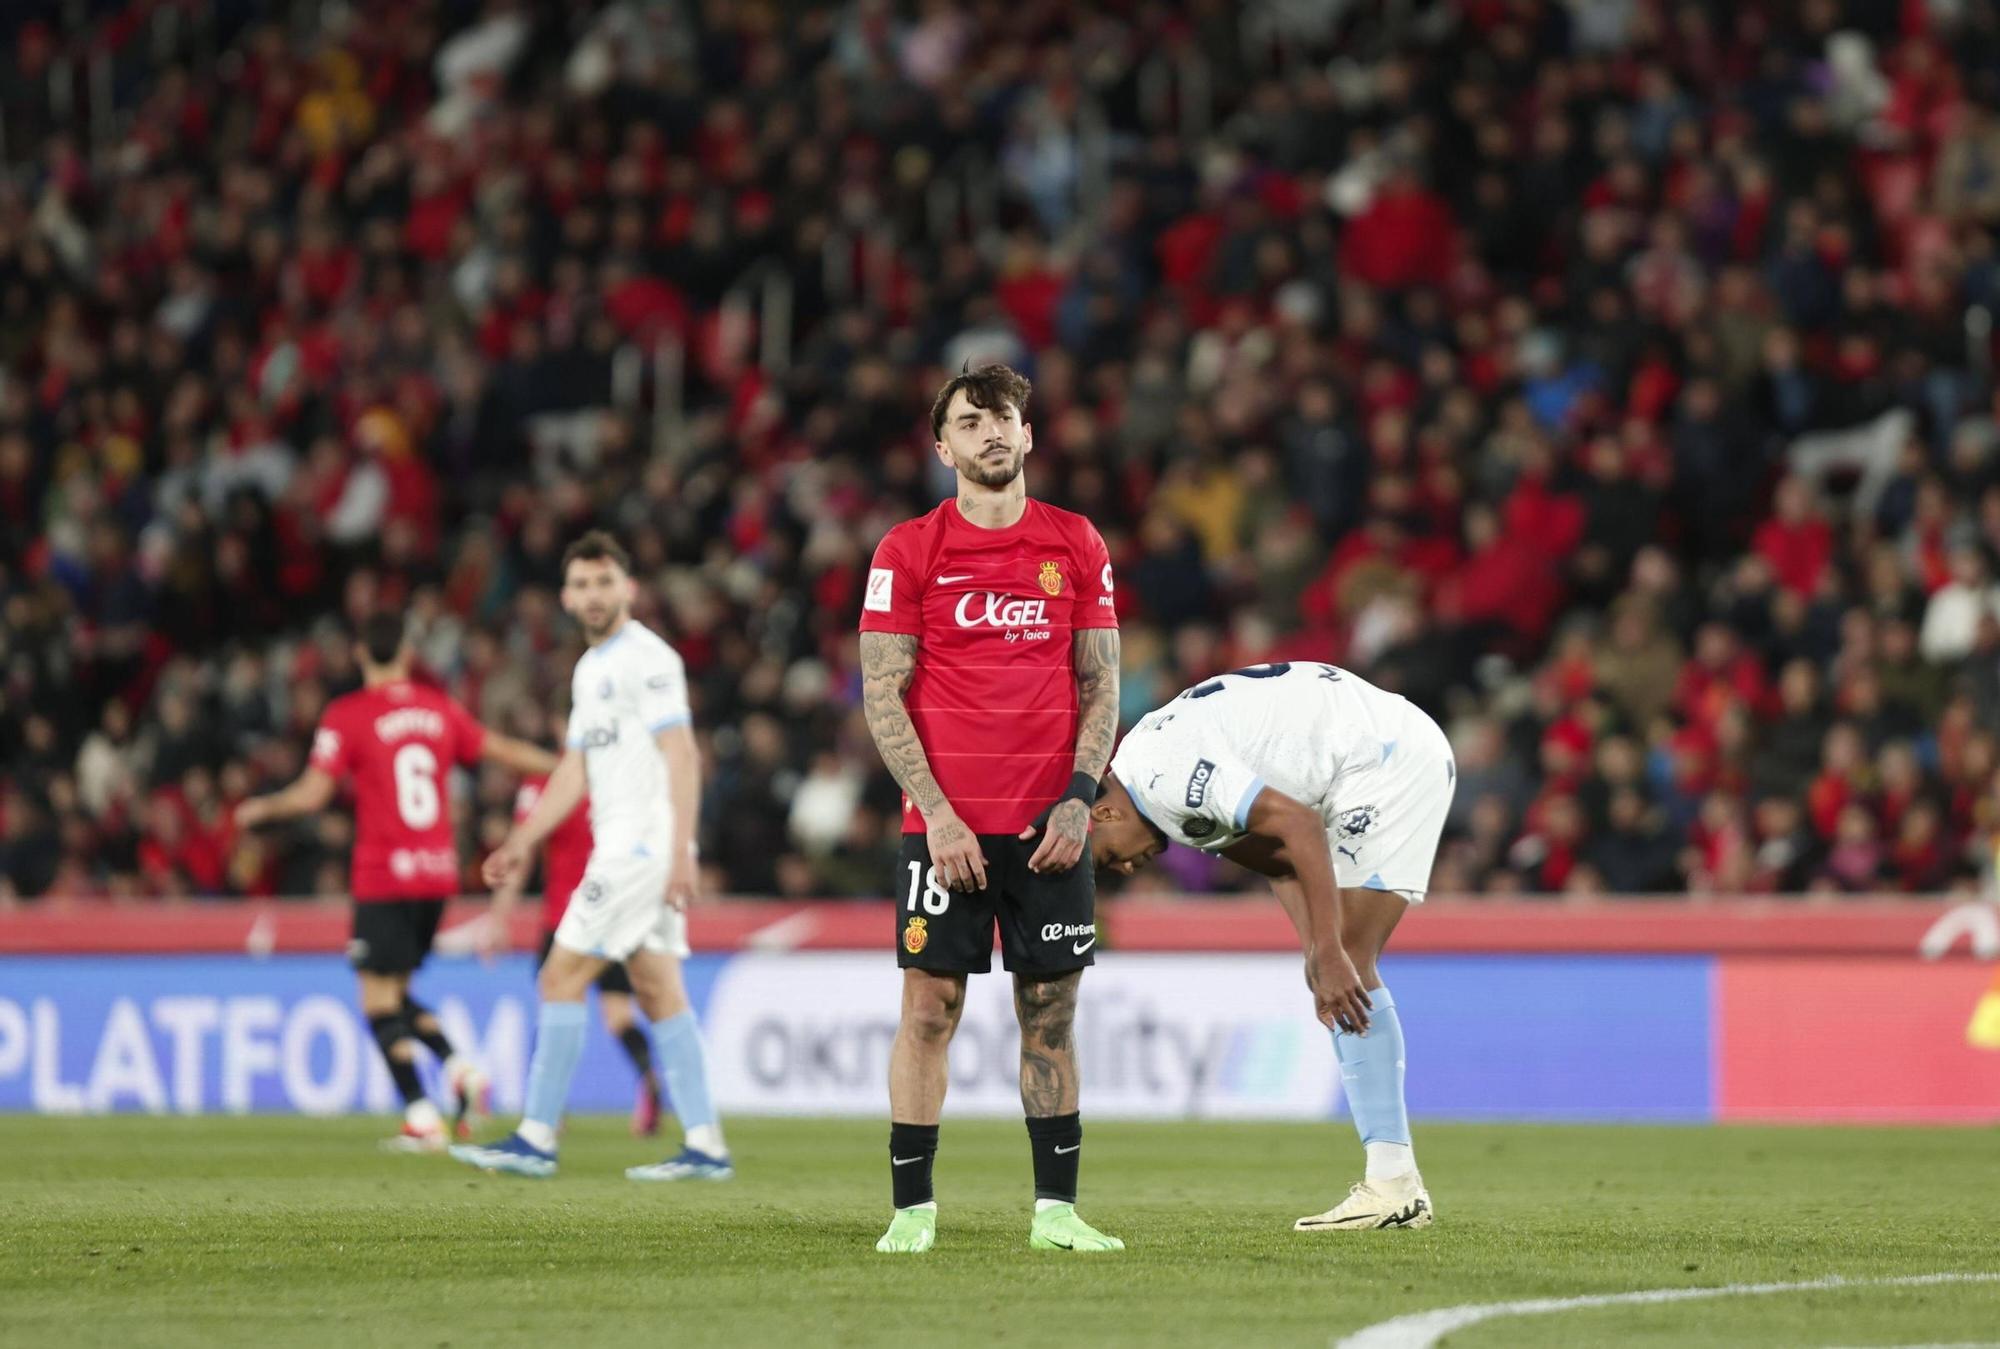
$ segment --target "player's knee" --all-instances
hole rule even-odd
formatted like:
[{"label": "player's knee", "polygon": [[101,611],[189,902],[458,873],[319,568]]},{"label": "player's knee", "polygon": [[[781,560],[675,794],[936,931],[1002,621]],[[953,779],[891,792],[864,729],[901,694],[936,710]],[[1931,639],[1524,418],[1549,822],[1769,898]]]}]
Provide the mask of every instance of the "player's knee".
[{"label": "player's knee", "polygon": [[902,1023],[906,1032],[923,1041],[934,1043],[948,1042],[954,1032],[963,1004],[964,990],[953,982],[938,980],[907,988],[902,1011]]},{"label": "player's knee", "polygon": [[561,968],[553,961],[544,966],[538,978],[538,993],[543,1002],[570,1002],[583,1000],[590,979],[587,973],[580,976],[568,968],[566,962]]},{"label": "player's knee", "polygon": [[404,1011],[404,994],[394,981],[383,977],[364,974],[361,979],[359,1000],[364,1017],[372,1020],[385,1017],[402,1018]]}]

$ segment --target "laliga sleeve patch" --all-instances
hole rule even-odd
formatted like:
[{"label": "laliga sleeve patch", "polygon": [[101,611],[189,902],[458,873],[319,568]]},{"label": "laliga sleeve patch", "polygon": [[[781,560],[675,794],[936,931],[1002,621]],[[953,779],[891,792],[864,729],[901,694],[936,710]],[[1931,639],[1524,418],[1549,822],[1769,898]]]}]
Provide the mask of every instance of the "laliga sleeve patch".
[{"label": "laliga sleeve patch", "polygon": [[864,606],[867,610],[886,613],[892,611],[893,570],[886,568],[871,568],[866,587]]}]

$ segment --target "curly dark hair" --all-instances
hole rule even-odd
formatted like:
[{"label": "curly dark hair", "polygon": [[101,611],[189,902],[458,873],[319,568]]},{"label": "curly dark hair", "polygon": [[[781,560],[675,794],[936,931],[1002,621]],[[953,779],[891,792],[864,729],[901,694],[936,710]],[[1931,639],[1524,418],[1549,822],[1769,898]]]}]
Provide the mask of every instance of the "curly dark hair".
[{"label": "curly dark hair", "polygon": [[933,401],[930,417],[934,438],[940,439],[948,408],[955,394],[962,389],[973,407],[988,410],[1010,406],[1025,419],[1032,386],[1028,379],[1004,364],[994,363],[975,370],[965,370],[948,381],[940,390]]}]

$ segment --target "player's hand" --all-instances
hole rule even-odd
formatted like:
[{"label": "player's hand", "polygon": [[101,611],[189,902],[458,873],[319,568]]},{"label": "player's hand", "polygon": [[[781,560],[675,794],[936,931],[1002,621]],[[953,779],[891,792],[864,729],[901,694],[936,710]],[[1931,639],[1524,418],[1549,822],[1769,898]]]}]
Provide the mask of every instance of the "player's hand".
[{"label": "player's hand", "polygon": [[1316,950],[1308,954],[1306,962],[1306,980],[1315,1000],[1316,1017],[1331,1030],[1342,1030],[1357,1034],[1365,1033],[1369,1025],[1369,1010],[1373,1007],[1352,962],[1338,945],[1332,945],[1330,950]]},{"label": "player's hand", "polygon": [[488,886],[497,890],[513,882],[518,886],[530,869],[528,851],[510,837],[486,859],[482,867],[482,877]]},{"label": "player's hand", "polygon": [[691,861],[673,869],[668,879],[665,894],[666,903],[675,911],[684,913],[696,896],[698,870]]},{"label": "player's hand", "polygon": [[[1030,870],[1037,873],[1067,871],[1082,858],[1088,835],[1089,809],[1082,800],[1068,799],[1057,804],[1048,818],[1041,843],[1029,861]],[[1035,837],[1036,826],[1031,824],[1019,836],[1024,842]]]},{"label": "player's hand", "polygon": [[262,798],[248,798],[235,807],[234,821],[238,829],[246,830],[256,828],[270,818],[268,803]]},{"label": "player's hand", "polygon": [[927,821],[927,843],[932,865],[948,889],[963,892],[985,889],[987,884],[986,863],[976,835],[948,807],[935,818]]}]

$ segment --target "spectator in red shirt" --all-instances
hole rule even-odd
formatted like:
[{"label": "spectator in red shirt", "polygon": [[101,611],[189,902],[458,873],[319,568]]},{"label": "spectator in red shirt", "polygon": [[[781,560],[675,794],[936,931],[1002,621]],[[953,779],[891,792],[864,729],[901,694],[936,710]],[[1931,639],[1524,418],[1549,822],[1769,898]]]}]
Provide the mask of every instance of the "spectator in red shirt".
[{"label": "spectator in red shirt", "polygon": [[1833,533],[1814,500],[1811,485],[1794,474],[1780,481],[1773,497],[1773,516],[1758,527],[1753,538],[1753,549],[1769,563],[1779,584],[1803,596],[1816,595],[1833,556]]}]

